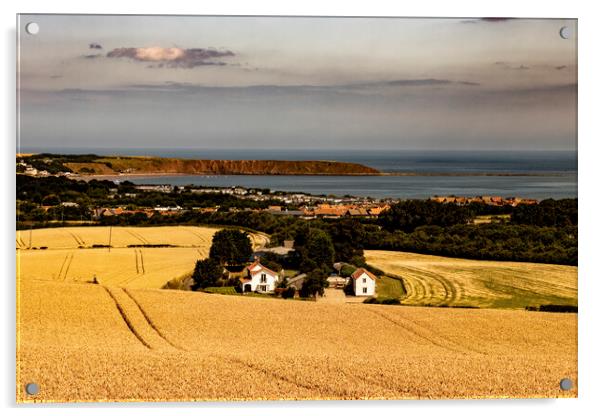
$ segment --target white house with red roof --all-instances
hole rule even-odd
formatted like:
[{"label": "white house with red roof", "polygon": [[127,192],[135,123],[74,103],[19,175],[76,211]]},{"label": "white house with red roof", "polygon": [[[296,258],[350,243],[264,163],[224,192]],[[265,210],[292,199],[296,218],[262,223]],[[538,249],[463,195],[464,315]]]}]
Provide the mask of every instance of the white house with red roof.
[{"label": "white house with red roof", "polygon": [[264,266],[257,260],[245,268],[245,275],[240,278],[243,292],[255,292],[266,293],[273,292],[279,280],[279,276],[277,272],[271,270]]},{"label": "white house with red roof", "polygon": [[376,282],[376,276],[367,270],[363,268],[359,268],[350,276],[353,280],[353,286],[354,292],[356,296],[372,296],[375,294]]}]

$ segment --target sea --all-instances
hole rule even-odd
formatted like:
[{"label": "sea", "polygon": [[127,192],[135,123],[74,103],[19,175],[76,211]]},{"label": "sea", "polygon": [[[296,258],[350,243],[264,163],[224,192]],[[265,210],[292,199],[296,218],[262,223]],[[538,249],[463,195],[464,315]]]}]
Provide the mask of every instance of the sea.
[{"label": "sea", "polygon": [[251,160],[328,160],[360,163],[396,175],[386,176],[292,176],[250,175],[132,176],[123,178],[138,184],[198,185],[223,187],[238,186],[325,195],[343,196],[348,195],[378,198],[397,198],[401,199],[426,198],[437,195],[475,196],[486,195],[540,199],[577,198],[577,151],[444,151],[422,150],[379,150],[233,149],[151,149],[129,148],[117,149],[85,148],[22,148],[20,152],[40,152],[77,154],[92,153],[103,155],[141,155],[197,159]]}]

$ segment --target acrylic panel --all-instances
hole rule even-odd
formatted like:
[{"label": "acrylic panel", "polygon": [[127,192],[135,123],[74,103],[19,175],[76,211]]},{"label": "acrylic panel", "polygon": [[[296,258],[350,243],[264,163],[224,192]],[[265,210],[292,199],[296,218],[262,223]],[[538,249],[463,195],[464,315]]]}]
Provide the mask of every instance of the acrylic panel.
[{"label": "acrylic panel", "polygon": [[18,15],[18,131],[16,155],[17,362],[16,397],[19,402],[183,401],[517,398],[577,397],[577,23],[576,19],[67,15]]}]

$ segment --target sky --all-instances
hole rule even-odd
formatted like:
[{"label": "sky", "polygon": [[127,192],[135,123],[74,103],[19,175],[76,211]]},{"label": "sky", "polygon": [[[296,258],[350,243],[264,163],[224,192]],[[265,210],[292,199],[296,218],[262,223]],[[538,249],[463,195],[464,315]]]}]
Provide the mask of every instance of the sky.
[{"label": "sky", "polygon": [[[147,16],[21,15],[19,21],[18,73],[20,146],[25,149],[81,148],[310,149],[531,150],[577,150],[577,45],[575,20],[549,19],[464,18],[460,19]],[[31,36],[23,29],[30,21],[39,24],[39,33]],[[562,26],[572,35],[568,40],[560,36]]]}]

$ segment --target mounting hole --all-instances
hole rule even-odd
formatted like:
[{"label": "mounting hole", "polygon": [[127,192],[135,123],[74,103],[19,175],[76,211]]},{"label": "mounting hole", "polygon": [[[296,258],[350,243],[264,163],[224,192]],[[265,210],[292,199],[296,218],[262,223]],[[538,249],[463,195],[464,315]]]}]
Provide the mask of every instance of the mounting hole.
[{"label": "mounting hole", "polygon": [[572,36],[572,32],[571,28],[567,27],[568,26],[564,26],[559,30],[559,34],[562,39],[570,39]]},{"label": "mounting hole", "polygon": [[565,378],[560,381],[560,389],[564,391],[572,390],[573,384],[572,380],[568,378]]},{"label": "mounting hole", "polygon": [[25,385],[25,390],[28,395],[37,395],[39,392],[39,385],[36,383],[29,383]]},{"label": "mounting hole", "polygon": [[26,32],[31,35],[37,35],[39,32],[40,28],[38,24],[34,22],[29,22],[25,27]]}]

